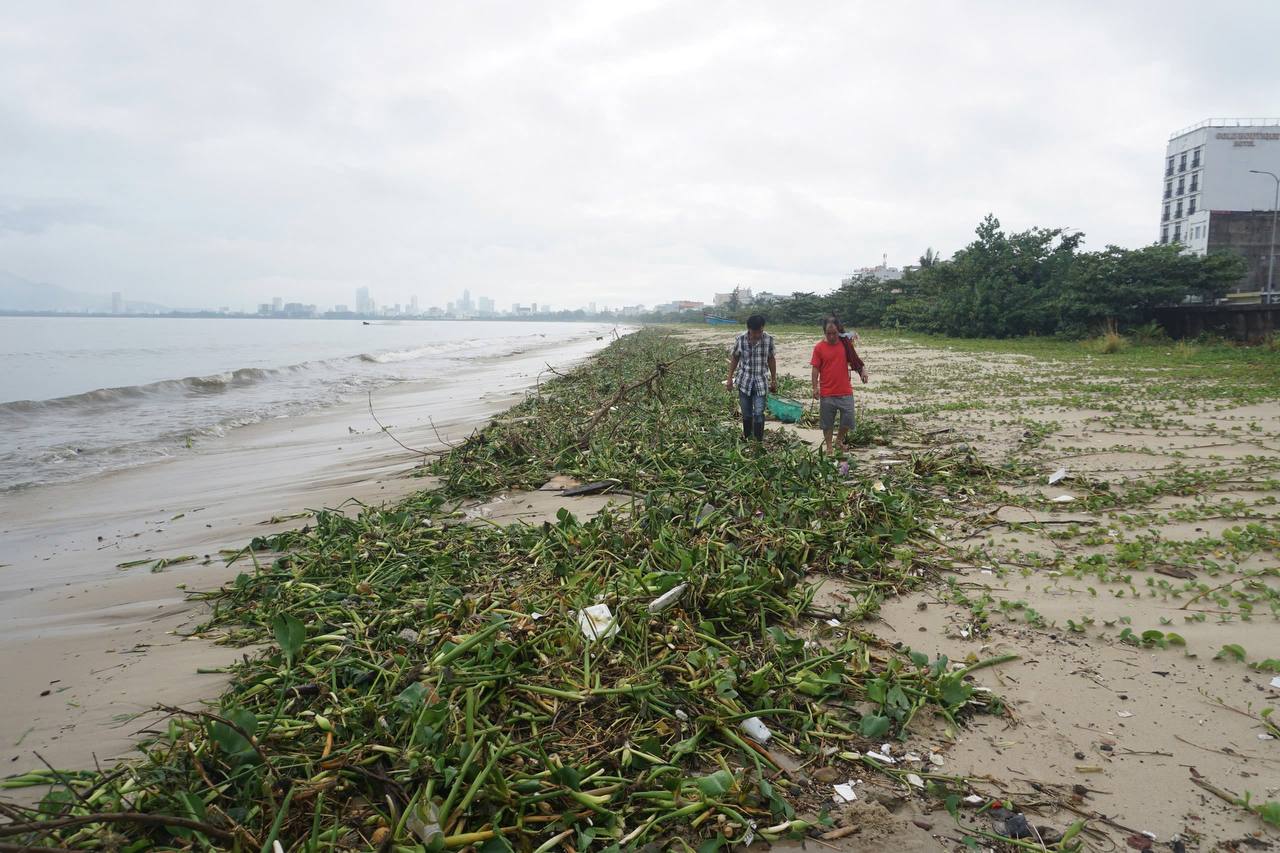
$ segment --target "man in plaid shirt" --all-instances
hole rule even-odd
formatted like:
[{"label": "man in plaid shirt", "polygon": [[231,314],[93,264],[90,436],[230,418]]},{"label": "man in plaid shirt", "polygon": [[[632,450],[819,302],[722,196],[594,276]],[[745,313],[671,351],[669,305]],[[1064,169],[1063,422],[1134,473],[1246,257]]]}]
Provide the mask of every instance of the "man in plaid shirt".
[{"label": "man in plaid shirt", "polygon": [[[749,317],[747,321],[748,330],[736,337],[731,354],[728,379],[725,384],[728,390],[737,389],[742,414],[744,439],[762,441],[766,392],[777,392],[777,373],[774,338],[763,331],[765,323],[764,316],[756,314]],[[766,368],[768,373],[768,381],[766,386]]]}]

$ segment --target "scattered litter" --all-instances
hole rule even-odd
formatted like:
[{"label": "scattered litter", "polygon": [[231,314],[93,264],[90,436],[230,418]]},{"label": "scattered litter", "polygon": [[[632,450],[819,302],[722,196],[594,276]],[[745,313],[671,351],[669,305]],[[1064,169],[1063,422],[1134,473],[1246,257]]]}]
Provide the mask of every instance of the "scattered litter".
[{"label": "scattered litter", "polygon": [[980,805],[986,802],[986,798],[976,794],[972,794],[964,797],[964,802],[971,805]]},{"label": "scattered litter", "polygon": [[648,611],[652,614],[660,613],[672,606],[681,598],[688,587],[688,583],[681,583],[651,602],[648,606]]},{"label": "scattered litter", "polygon": [[594,604],[578,612],[578,622],[584,637],[591,641],[608,638],[617,633],[619,627],[607,604]]},{"label": "scattered litter", "polygon": [[1119,711],[1117,715],[1121,718],[1129,718],[1134,716],[1133,712],[1125,711]]},{"label": "scattered litter", "polygon": [[1274,736],[1266,733],[1261,733],[1257,736],[1259,740],[1267,741],[1275,739]]},{"label": "scattered litter", "polygon": [[931,753],[929,756],[930,763],[934,765],[939,767],[943,766],[944,762],[943,758],[939,754],[935,753]]},{"label": "scattered litter", "polygon": [[676,708],[674,713],[678,720],[685,722],[689,721],[689,717],[687,713],[681,709]]},{"label": "scattered litter", "polygon": [[537,611],[534,611],[529,614],[530,618],[536,621],[544,617],[545,614],[543,614]]},{"label": "scattered litter", "polygon": [[427,844],[432,844],[438,839],[443,840],[444,834],[439,822],[439,817],[434,803],[427,802],[425,806],[421,804],[408,812],[405,822],[405,826]]},{"label": "scattered litter", "polygon": [[886,488],[882,481],[878,480],[873,482],[872,488],[874,492],[882,492],[886,491]]},{"label": "scattered litter", "polygon": [[989,569],[982,569],[981,568],[980,573],[986,575],[994,575],[993,571]]},{"label": "scattered litter", "polygon": [[886,764],[896,764],[896,759],[886,754],[873,751],[869,751],[864,754],[867,757]]},{"label": "scattered litter", "polygon": [[847,803],[856,801],[856,794],[851,783],[834,785],[835,798],[837,802],[842,802]]},{"label": "scattered litter", "polygon": [[924,789],[924,780],[918,775],[914,773],[907,773],[906,779],[909,784],[917,788]]},{"label": "scattered litter", "polygon": [[1003,820],[1003,834],[1010,838],[1018,839],[1030,837],[1033,833],[1024,815],[1020,814],[1014,814]]},{"label": "scattered litter", "polygon": [[1276,676],[1270,681],[1270,686],[1274,688],[1280,688],[1280,676]]},{"label": "scattered litter", "polygon": [[1057,503],[1066,503],[1071,502],[1075,500],[1074,496],[1065,494],[1052,498],[1052,502]]},{"label": "scattered litter", "polygon": [[832,627],[840,627],[841,624],[839,620],[834,618],[826,620],[826,624]]},{"label": "scattered litter", "polygon": [[1076,772],[1083,773],[1099,773],[1103,771],[1103,768],[1099,766],[1085,765],[1076,765],[1075,768]]},{"label": "scattered litter", "polygon": [[1067,475],[1067,471],[1065,467],[1062,467],[1048,476],[1048,485],[1054,485],[1065,478]]},{"label": "scattered litter", "polygon": [[763,744],[767,743],[771,737],[771,732],[763,722],[757,717],[751,717],[741,721],[740,726],[741,730],[758,743]]}]

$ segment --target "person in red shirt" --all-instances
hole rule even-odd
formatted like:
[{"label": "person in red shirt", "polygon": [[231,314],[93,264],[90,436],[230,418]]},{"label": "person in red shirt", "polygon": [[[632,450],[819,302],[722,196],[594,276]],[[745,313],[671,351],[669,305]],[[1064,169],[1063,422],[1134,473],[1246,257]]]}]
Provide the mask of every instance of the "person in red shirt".
[{"label": "person in red shirt", "polygon": [[835,321],[840,339],[844,345],[846,356],[852,370],[860,376],[864,384],[869,380],[865,364],[856,351],[855,346],[858,336],[854,330],[846,331],[843,325],[834,314],[826,316],[821,325],[825,332],[826,322]]},{"label": "person in red shirt", "polygon": [[[824,338],[815,345],[811,359],[811,380],[813,397],[820,400],[820,421],[824,437],[825,453],[832,454],[836,415],[840,413],[840,426],[838,434],[837,446],[843,451],[850,431],[855,424],[855,411],[850,374],[851,363],[844,342],[840,336],[839,323],[833,318],[828,318],[824,326]],[[865,366],[858,372],[864,385],[868,380]]]}]

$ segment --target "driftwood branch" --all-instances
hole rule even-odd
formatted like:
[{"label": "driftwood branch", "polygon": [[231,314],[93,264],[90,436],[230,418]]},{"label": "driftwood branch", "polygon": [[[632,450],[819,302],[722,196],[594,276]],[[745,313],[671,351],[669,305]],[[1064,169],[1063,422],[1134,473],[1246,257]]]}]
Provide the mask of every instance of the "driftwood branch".
[{"label": "driftwood branch", "polygon": [[658,362],[653,373],[630,384],[621,384],[617,392],[602,406],[595,412],[578,438],[577,445],[584,449],[588,444],[592,435],[599,424],[612,408],[625,400],[629,394],[643,388],[652,391],[656,385],[660,386],[661,381],[674,365],[690,357],[710,351],[718,351],[718,349],[700,348],[690,350],[668,362]]},{"label": "driftwood branch", "polygon": [[1207,780],[1193,767],[1189,768],[1191,775],[1191,781],[1198,786],[1231,805],[1239,806],[1242,804],[1239,796],[1231,792],[1218,787]]},{"label": "driftwood branch", "polygon": [[[426,457],[440,455],[441,451],[426,451],[408,446],[393,434],[388,427],[379,420],[374,411],[372,403],[372,391],[368,392],[368,406],[370,414],[375,423],[379,426],[380,430],[387,435],[401,447],[410,452]],[[434,424],[432,421],[432,426],[434,430]]]}]

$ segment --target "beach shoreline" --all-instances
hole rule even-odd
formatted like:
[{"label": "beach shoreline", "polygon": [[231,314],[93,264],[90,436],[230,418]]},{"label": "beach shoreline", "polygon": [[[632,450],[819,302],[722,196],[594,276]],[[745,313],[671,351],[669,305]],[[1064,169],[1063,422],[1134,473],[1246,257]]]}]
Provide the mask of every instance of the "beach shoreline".
[{"label": "beach shoreline", "polygon": [[[770,424],[763,449],[742,445],[712,345],[728,347],[729,334],[684,328],[680,343],[640,334],[441,460],[439,490],[404,507],[279,543],[289,561],[266,565],[224,596],[220,629],[261,641],[223,696],[228,708],[253,710],[264,749],[292,768],[302,789],[340,783],[347,806],[323,816],[351,847],[403,831],[360,776],[329,777],[352,761],[375,761],[402,785],[406,801],[427,774],[412,721],[432,712],[448,737],[429,753],[464,769],[517,701],[522,721],[509,725],[522,743],[557,742],[554,765],[619,776],[593,792],[627,820],[612,829],[644,834],[666,806],[627,798],[649,771],[673,774],[692,808],[714,807],[717,762],[745,797],[766,779],[783,792],[803,823],[783,822],[776,802],[766,811],[783,829],[762,836],[780,851],[799,850],[801,833],[843,851],[958,849],[963,838],[1007,832],[987,811],[1001,802],[1047,836],[1082,828],[1090,843],[1122,844],[1147,832],[1191,850],[1269,831],[1237,804],[1207,797],[1189,766],[1217,785],[1274,799],[1266,719],[1250,714],[1272,675],[1246,666],[1277,642],[1276,589],[1263,573],[1280,541],[1260,528],[1233,541],[1231,522],[1201,517],[1219,511],[1272,522],[1280,409],[1264,385],[1210,365],[1203,399],[1188,407],[1176,369],[1155,372],[1116,360],[1043,360],[1019,353],[970,352],[869,332],[862,347],[873,383],[855,388],[866,429],[848,455],[847,474],[812,452],[820,434],[808,425]],[[189,748],[226,772],[240,759],[196,724],[180,735],[179,757],[157,749],[136,773],[150,780],[150,808],[169,808],[164,780],[198,772],[184,761]],[[451,824],[456,847],[492,831],[512,800],[473,766],[472,789],[496,788],[464,802]],[[590,522],[605,500],[556,517],[557,497],[533,492],[606,477],[636,503]],[[568,796],[538,769],[547,757],[491,744],[488,763],[544,798]],[[784,395],[806,391],[809,334],[785,331],[777,350]],[[588,600],[612,608],[623,633],[594,656],[580,616]],[[751,746],[716,721],[739,721],[754,712],[767,716],[773,739]],[[648,681],[633,670],[637,642],[680,675]],[[1222,570],[1254,583],[1238,597],[1201,601]],[[694,756],[626,762],[629,750],[662,757],[696,726]],[[808,492],[806,501],[760,497],[767,476]],[[295,801],[287,837],[297,841],[313,823],[309,800]],[[283,617],[302,620],[298,651],[264,626]],[[779,654],[796,656],[787,672],[825,673],[823,682],[768,676]],[[659,592],[679,580],[678,607],[654,610]],[[509,830],[541,841],[558,830],[537,822]],[[907,714],[872,683],[903,685]],[[307,678],[308,692],[290,698],[278,677]],[[649,733],[616,735],[619,720],[645,720]],[[1193,575],[1176,587],[1159,580],[1165,566]],[[1185,468],[1221,474],[1181,488]],[[1127,378],[1125,408],[1112,407],[1118,375]],[[745,838],[731,806],[720,830]],[[832,800],[832,784],[845,780],[854,799]],[[761,478],[753,488],[732,488],[735,473]],[[1205,619],[1235,605],[1248,619]],[[804,547],[787,548],[791,528],[804,531]],[[1134,543],[1163,549],[1133,561]],[[1230,643],[1241,659],[1212,654]],[[730,484],[707,500],[709,482]]]},{"label": "beach shoreline", "polygon": [[[227,681],[221,671],[245,650],[184,636],[204,620],[207,608],[186,593],[220,586],[252,563],[246,559],[228,566],[218,551],[243,548],[252,539],[305,525],[309,510],[390,502],[430,485],[413,474],[425,458],[402,448],[374,422],[365,397],[306,414],[243,426],[184,455],[75,482],[29,487],[0,494],[0,634],[5,687],[0,732],[9,767],[32,765],[35,753],[58,767],[89,767],[129,754],[145,721],[136,717],[158,704],[183,705],[216,698]],[[390,386],[373,393],[372,410],[393,436],[410,447],[430,452],[461,439],[517,403],[555,368],[570,369],[607,344],[597,329],[568,340],[532,347],[502,358],[475,358],[466,376]],[[195,559],[158,568],[156,561],[190,556]]]}]

